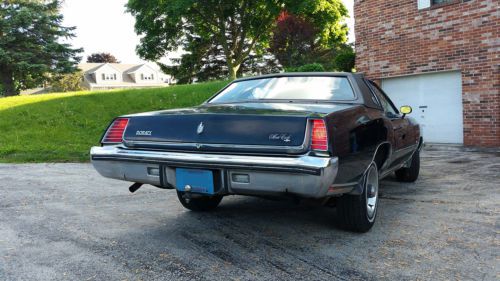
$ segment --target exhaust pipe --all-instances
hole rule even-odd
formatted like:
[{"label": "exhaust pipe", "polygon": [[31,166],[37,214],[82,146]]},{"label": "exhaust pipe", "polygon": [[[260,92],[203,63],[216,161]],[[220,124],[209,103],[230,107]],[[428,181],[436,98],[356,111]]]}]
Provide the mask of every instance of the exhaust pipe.
[{"label": "exhaust pipe", "polygon": [[136,183],[132,184],[129,188],[129,191],[132,193],[136,192],[143,184],[141,183]]}]

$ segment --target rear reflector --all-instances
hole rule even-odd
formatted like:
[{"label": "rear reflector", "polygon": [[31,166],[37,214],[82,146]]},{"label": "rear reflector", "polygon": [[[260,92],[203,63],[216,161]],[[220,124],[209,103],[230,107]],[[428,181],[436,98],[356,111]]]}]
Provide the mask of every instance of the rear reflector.
[{"label": "rear reflector", "polygon": [[118,118],[113,121],[113,122],[107,131],[103,138],[102,143],[121,143],[123,140],[123,135],[126,128],[128,124],[129,120],[128,118]]},{"label": "rear reflector", "polygon": [[318,119],[313,119],[312,122],[311,144],[311,148],[312,150],[323,151],[327,151],[328,149],[328,141],[327,132],[324,120]]},{"label": "rear reflector", "polygon": [[250,179],[248,174],[232,174],[232,180],[233,182],[242,183],[250,183]]}]

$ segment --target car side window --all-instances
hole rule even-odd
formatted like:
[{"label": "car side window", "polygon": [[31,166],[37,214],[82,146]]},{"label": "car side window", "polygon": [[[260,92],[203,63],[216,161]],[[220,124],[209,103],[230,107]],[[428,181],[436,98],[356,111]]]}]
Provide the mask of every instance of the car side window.
[{"label": "car side window", "polygon": [[393,105],[388,99],[384,93],[371,81],[368,81],[369,85],[371,89],[377,98],[380,104],[388,116],[389,117],[397,116],[398,112]]},{"label": "car side window", "polygon": [[381,108],[382,108],[382,106],[375,94],[373,89],[372,88],[370,81],[366,79],[363,79],[363,80],[368,88],[369,90],[370,88],[371,97],[372,101]]}]

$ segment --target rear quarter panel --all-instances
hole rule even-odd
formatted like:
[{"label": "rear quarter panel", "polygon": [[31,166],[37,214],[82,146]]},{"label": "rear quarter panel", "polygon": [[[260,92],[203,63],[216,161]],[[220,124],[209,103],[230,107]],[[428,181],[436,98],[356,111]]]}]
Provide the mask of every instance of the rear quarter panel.
[{"label": "rear quarter panel", "polygon": [[367,167],[371,162],[378,146],[382,143],[388,141],[388,133],[386,121],[381,116],[380,111],[363,106],[359,106],[347,110],[333,113],[327,116],[327,120],[330,136],[330,144],[332,148],[332,155],[339,157],[339,169],[335,184],[353,183],[359,181]]}]

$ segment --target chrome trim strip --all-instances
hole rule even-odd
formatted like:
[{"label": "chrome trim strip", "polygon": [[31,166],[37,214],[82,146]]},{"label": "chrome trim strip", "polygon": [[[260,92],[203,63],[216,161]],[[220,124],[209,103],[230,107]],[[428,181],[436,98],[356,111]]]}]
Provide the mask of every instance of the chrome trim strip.
[{"label": "chrome trim strip", "polygon": [[329,196],[341,195],[342,194],[351,193],[359,183],[357,182],[348,182],[350,183],[336,184],[332,184],[329,188],[327,194]]},{"label": "chrome trim strip", "polygon": [[404,163],[397,165],[387,170],[386,170],[382,173],[381,174],[379,178],[380,178],[380,180],[384,179],[387,176],[393,172],[405,166],[405,163]]},{"label": "chrome trim strip", "polygon": [[411,163],[412,158],[416,150],[417,151],[418,149],[417,144],[401,149],[400,151],[403,150],[408,150],[411,148],[415,148],[414,152],[413,152],[409,155],[407,160],[404,161],[398,165],[392,167],[392,168],[385,170],[381,173],[380,174],[380,180],[381,180],[393,172],[401,168],[408,167],[409,167],[409,162]]},{"label": "chrome trim strip", "polygon": [[377,155],[378,151],[382,145],[387,144],[389,145],[389,149],[387,157],[384,162],[380,169],[382,171],[388,167],[392,161],[391,162],[392,158],[393,151],[392,144],[388,141],[382,141],[377,147],[373,155],[372,160],[368,166],[367,170],[369,168],[372,162],[375,162],[375,158]]},{"label": "chrome trim strip", "polygon": [[318,175],[325,168],[330,166],[338,161],[336,157],[319,157],[304,155],[293,157],[272,157],[260,156],[238,155],[206,154],[200,153],[189,153],[137,150],[124,149],[118,146],[106,146],[102,147],[91,147],[91,161],[128,161],[146,163],[157,163],[187,166],[210,166],[214,168],[223,168],[227,167],[234,168],[259,169],[289,172],[295,172]]},{"label": "chrome trim strip", "polygon": [[143,145],[147,146],[170,147],[191,147],[195,151],[203,147],[206,148],[222,148],[245,149],[261,149],[272,150],[295,151],[302,151],[305,149],[304,145],[296,146],[279,146],[257,145],[242,145],[222,144],[200,143],[196,143],[188,142],[184,143],[174,142],[168,142],[134,141],[125,141],[124,145],[128,147],[135,147]]},{"label": "chrome trim strip", "polygon": [[306,118],[306,125],[304,138],[303,143],[299,146],[260,145],[244,145],[224,144],[206,143],[184,142],[171,142],[163,141],[165,142],[143,141],[133,141],[124,139],[124,145],[128,147],[148,146],[153,147],[188,147],[195,151],[199,150],[202,148],[216,148],[236,149],[259,150],[283,151],[291,153],[295,153],[304,152],[310,145],[311,132],[312,128],[311,124],[312,120],[318,118]]},{"label": "chrome trim strip", "polygon": [[424,146],[424,142],[422,137],[419,137],[419,141],[418,148],[417,148],[419,152],[421,151]]}]

